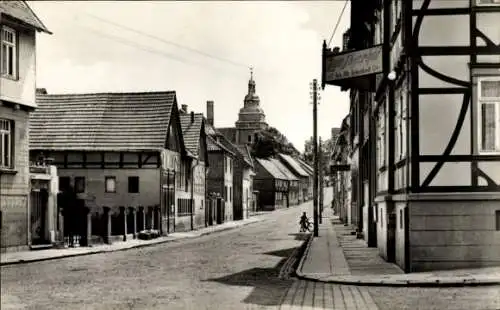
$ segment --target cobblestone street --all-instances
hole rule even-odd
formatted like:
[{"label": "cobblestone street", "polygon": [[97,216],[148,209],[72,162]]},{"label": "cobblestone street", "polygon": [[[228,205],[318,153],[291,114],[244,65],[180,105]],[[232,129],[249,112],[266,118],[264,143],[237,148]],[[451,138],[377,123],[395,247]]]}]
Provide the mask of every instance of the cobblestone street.
[{"label": "cobblestone street", "polygon": [[426,309],[500,309],[499,287],[490,287],[431,289],[345,286],[277,278],[287,259],[303,242],[303,236],[297,234],[297,219],[303,209],[311,214],[311,202],[301,206],[265,215],[264,221],[240,228],[198,238],[137,249],[33,263],[1,267],[1,309],[10,309],[281,309],[377,309]]}]

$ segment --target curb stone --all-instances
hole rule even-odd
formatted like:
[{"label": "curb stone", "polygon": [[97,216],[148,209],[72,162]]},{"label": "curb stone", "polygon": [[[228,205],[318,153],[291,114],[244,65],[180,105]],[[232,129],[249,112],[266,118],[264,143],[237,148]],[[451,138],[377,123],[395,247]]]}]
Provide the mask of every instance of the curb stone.
[{"label": "curb stone", "polygon": [[299,265],[295,273],[298,279],[309,281],[329,283],[343,285],[370,286],[408,287],[454,287],[477,286],[491,286],[500,285],[500,277],[489,279],[477,279],[472,277],[468,278],[454,279],[447,279],[446,277],[435,279],[424,280],[392,279],[376,279],[377,275],[361,276],[344,276],[346,275],[339,276],[329,275],[321,277],[309,275],[302,273],[302,268],[308,255],[314,238],[311,233],[306,248],[300,260]]},{"label": "curb stone", "polygon": [[123,248],[111,249],[103,249],[91,250],[87,252],[77,253],[47,257],[37,258],[24,260],[22,259],[4,262],[0,262],[0,266],[6,266],[24,264],[52,260],[82,256],[105,253],[112,252],[117,252],[146,247],[162,244],[190,239],[199,238],[199,237],[217,233],[226,231],[238,228],[252,224],[261,223],[267,219],[258,219],[251,222],[246,222],[236,226],[228,227],[223,228],[218,230],[203,232],[199,234],[191,236],[186,236],[182,237],[163,240],[156,242],[132,245],[128,247]]},{"label": "curb stone", "polygon": [[288,279],[292,278],[295,274],[297,263],[300,263],[300,259],[298,258],[302,257],[302,254],[306,249],[309,238],[308,236],[308,239],[303,241],[301,245],[294,249],[294,250],[291,255],[287,258],[280,270],[278,277],[280,279]]}]

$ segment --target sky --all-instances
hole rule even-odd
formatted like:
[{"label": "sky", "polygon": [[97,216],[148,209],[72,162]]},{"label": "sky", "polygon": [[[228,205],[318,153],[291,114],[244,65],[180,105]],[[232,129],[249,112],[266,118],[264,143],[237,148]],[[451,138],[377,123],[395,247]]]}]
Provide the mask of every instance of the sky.
[{"label": "sky", "polygon": [[[321,80],[321,48],[323,40],[329,41],[345,2],[341,1],[220,1],[81,1],[28,1],[29,5],[53,34],[37,34],[37,87],[46,88],[49,93],[128,92],[176,90],[178,105],[187,104],[189,111],[202,112],[206,115],[206,100],[214,100],[214,120],[216,128],[234,126],[248,88],[251,66],[253,68],[257,94],[269,125],[279,129],[302,153],[305,140],[312,136],[313,130],[310,82],[314,79]],[[331,127],[339,127],[349,108],[348,93],[328,84],[322,92],[318,112],[318,135],[325,139],[331,138]],[[329,47],[342,46],[342,34],[348,28],[350,11],[348,4]]]}]

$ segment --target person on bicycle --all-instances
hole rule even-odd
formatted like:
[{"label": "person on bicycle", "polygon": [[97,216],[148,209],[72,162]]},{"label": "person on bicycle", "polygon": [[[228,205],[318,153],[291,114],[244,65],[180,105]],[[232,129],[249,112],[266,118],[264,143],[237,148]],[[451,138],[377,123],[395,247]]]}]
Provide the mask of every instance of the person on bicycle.
[{"label": "person on bicycle", "polygon": [[303,212],[302,217],[301,215],[299,223],[301,227],[301,231],[310,231],[309,228],[309,220],[306,214],[306,212]]}]

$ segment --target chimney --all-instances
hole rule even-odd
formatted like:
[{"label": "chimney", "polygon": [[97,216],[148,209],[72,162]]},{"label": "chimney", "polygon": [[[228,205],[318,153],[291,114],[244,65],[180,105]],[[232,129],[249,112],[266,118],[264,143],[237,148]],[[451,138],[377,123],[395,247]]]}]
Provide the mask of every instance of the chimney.
[{"label": "chimney", "polygon": [[194,123],[194,111],[191,111],[190,116],[191,114],[191,123]]},{"label": "chimney", "polygon": [[214,102],[212,101],[207,101],[207,123],[212,126],[214,125]]},{"label": "chimney", "polygon": [[187,113],[188,109],[188,105],[186,104],[182,104],[181,106],[181,110],[183,113]]},{"label": "chimney", "polygon": [[36,88],[36,94],[45,95],[47,95],[48,94],[46,89],[44,88]]}]

